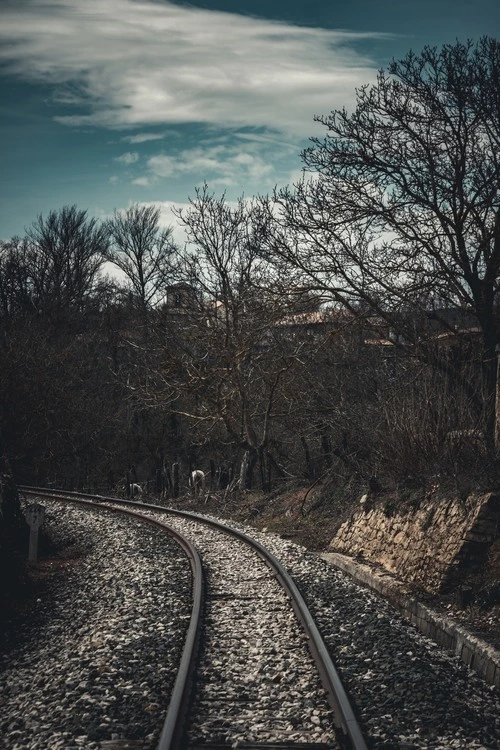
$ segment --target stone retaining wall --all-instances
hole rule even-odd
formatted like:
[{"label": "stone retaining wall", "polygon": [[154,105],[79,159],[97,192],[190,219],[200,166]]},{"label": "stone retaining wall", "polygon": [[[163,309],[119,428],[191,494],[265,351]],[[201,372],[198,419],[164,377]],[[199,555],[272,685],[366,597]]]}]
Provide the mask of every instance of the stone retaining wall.
[{"label": "stone retaining wall", "polygon": [[329,545],[329,551],[367,558],[381,565],[400,579],[417,585],[431,592],[443,591],[453,586],[455,580],[459,581],[463,566],[480,565],[492,542],[499,536],[500,520],[500,495],[489,493],[481,496],[471,496],[464,501],[431,499],[421,502],[417,508],[381,501],[373,506],[365,495],[360,507],[347,522],[340,527]]}]

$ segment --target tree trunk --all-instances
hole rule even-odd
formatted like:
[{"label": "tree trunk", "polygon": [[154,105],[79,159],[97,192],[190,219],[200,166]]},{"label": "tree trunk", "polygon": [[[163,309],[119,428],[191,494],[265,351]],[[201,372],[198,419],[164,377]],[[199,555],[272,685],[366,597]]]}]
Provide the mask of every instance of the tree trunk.
[{"label": "tree trunk", "polygon": [[313,479],[315,474],[314,470],[314,466],[312,462],[309,447],[307,442],[303,435],[300,440],[304,450],[305,461],[306,467],[306,478]]},{"label": "tree trunk", "polygon": [[257,451],[254,449],[245,451],[242,461],[240,471],[240,489],[251,489],[253,484],[253,473],[258,457]]},{"label": "tree trunk", "polygon": [[173,486],[172,490],[173,498],[179,498],[179,463],[175,462],[172,466],[172,480]]},{"label": "tree trunk", "polygon": [[[212,491],[214,486],[214,484],[216,477],[216,467],[214,459],[210,459],[210,473],[209,490]],[[218,489],[218,487],[215,488]]]},{"label": "tree trunk", "polygon": [[488,454],[494,457],[498,451],[498,447],[496,443],[497,427],[497,417],[496,413],[497,405],[497,355],[493,346],[489,346],[483,351],[482,364],[484,423],[485,442]]},{"label": "tree trunk", "polygon": [[270,492],[270,464],[266,460],[266,455],[263,447],[259,447],[258,454],[259,468],[261,488],[263,492]]},{"label": "tree trunk", "polygon": [[495,398],[495,452],[498,457],[500,454],[500,379],[499,375],[500,371],[500,344],[496,346],[496,356],[497,364]]},{"label": "tree trunk", "polygon": [[327,467],[332,467],[332,450],[331,443],[329,437],[327,433],[327,429],[324,425],[320,425],[320,440],[321,452],[325,463]]}]

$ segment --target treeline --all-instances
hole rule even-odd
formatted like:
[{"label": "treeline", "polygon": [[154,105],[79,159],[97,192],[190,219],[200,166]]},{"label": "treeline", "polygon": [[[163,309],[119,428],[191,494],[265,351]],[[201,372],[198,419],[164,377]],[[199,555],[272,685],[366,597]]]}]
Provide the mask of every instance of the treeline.
[{"label": "treeline", "polygon": [[493,481],[497,470],[496,401],[500,248],[500,123],[498,119],[500,44],[486,37],[478,42],[428,49],[392,64],[373,86],[359,90],[355,112],[338,111],[319,119],[327,129],[325,141],[315,140],[303,156],[309,178],[269,196],[230,203],[203,187],[177,217],[189,240],[183,248],[174,242],[172,229],[161,228],[159,208],[135,205],[101,224],[74,206],[40,215],[23,237],[2,243],[0,251],[0,300],[2,363],[0,371],[1,447],[23,481],[71,480],[82,487],[91,480],[114,485],[133,469],[138,480],[162,476],[172,464],[218,472],[218,477],[269,490],[279,478],[312,482],[325,475],[337,481],[393,485],[445,478]]}]

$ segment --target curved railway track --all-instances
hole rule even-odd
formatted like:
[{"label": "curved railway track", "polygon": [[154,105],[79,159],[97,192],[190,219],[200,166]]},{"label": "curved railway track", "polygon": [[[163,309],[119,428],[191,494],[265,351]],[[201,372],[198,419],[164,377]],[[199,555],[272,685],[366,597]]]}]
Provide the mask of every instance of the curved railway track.
[{"label": "curved railway track", "polygon": [[[366,750],[366,744],[344,688],[314,621],[295,583],[279,561],[258,542],[239,531],[193,513],[115,498],[74,493],[23,486],[21,490],[25,495],[83,504],[88,507],[119,510],[159,526],[173,535],[189,557],[193,574],[193,589],[194,595],[193,614],[177,678],[163,729],[158,746],[159,750],[166,750],[177,747],[224,747],[232,744],[215,744],[209,740],[186,738],[186,718],[192,681],[195,681],[196,661],[199,650],[199,638],[201,630],[202,592],[202,568],[193,546],[184,535],[158,520],[158,513],[167,513],[188,524],[201,524],[219,534],[223,533],[248,546],[263,561],[290,601],[303,631],[310,652],[317,669],[334,717],[337,746]],[[288,741],[284,732],[285,742],[279,742],[276,734],[263,742],[239,740],[237,747],[293,747],[292,732]],[[299,744],[303,747],[332,747],[332,745],[313,741],[307,746],[302,738]],[[219,591],[215,598],[234,598],[234,595]],[[253,602],[250,609],[257,605]]]},{"label": "curved railway track", "polygon": [[191,542],[174,528],[151,516],[147,516],[131,509],[103,503],[96,504],[95,500],[76,495],[69,497],[57,492],[51,492],[38,489],[34,492],[25,486],[20,489],[27,495],[32,495],[62,502],[70,502],[96,511],[120,513],[160,529],[173,538],[182,549],[190,563],[192,575],[192,607],[190,621],[180,662],[166,717],[158,745],[158,750],[169,750],[173,748],[180,747],[190,700],[191,681],[196,664],[196,655],[199,649],[201,632],[204,590],[204,573],[199,553]]}]

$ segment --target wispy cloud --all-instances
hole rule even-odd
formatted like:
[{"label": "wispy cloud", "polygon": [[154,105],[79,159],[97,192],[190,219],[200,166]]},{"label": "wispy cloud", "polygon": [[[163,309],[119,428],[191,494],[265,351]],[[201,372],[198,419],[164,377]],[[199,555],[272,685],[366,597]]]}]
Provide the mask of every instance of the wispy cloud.
[{"label": "wispy cloud", "polygon": [[144,187],[148,187],[151,186],[152,182],[151,178],[146,176],[142,176],[132,180],[132,184]]},{"label": "wispy cloud", "polygon": [[137,144],[151,141],[162,140],[165,136],[164,134],[146,133],[139,133],[134,135],[125,136],[120,140],[133,144]]},{"label": "wispy cloud", "polygon": [[130,165],[137,162],[139,159],[139,153],[135,152],[127,152],[115,158],[113,160],[126,165]]},{"label": "wispy cloud", "polygon": [[55,102],[65,107],[75,106],[75,114],[63,114],[56,119],[69,125],[98,125],[113,129],[195,122],[229,127],[252,126],[263,127],[295,137],[312,134],[313,116],[353,102],[355,87],[373,78],[376,66],[356,51],[357,41],[382,36],[305,27],[155,0],[11,0],[3,9],[0,30],[0,61],[9,73],[27,81],[54,84]]},{"label": "wispy cloud", "polygon": [[242,184],[249,184],[272,185],[274,178],[274,168],[266,157],[260,146],[243,150],[239,144],[221,144],[211,145],[205,142],[197,147],[170,154],[161,153],[150,157],[147,161],[148,174],[152,181],[158,178],[173,178],[182,175],[195,175],[198,182],[207,181],[213,186],[236,187]]}]

